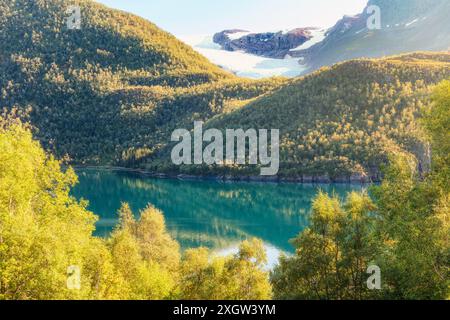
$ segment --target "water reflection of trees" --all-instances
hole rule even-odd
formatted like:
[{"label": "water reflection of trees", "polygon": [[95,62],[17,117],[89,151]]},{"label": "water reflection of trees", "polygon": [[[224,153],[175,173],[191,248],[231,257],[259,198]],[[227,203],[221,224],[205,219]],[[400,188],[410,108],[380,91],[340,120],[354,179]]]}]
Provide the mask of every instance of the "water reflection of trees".
[{"label": "water reflection of trees", "polygon": [[[210,181],[186,181],[147,179],[130,173],[101,170],[79,170],[80,185],[75,189],[75,195],[87,198],[91,204],[90,209],[102,217],[97,229],[100,235],[110,232],[117,218],[116,212],[122,202],[128,202],[136,213],[150,202],[164,212],[169,230],[180,242],[183,247],[194,247],[202,245],[214,248],[222,248],[251,236],[259,237],[268,243],[286,251],[291,250],[288,240],[296,235],[307,226],[311,199],[316,194],[318,186],[286,184],[237,183],[222,183]],[[322,186],[327,191],[343,194],[353,187],[347,186]]]}]

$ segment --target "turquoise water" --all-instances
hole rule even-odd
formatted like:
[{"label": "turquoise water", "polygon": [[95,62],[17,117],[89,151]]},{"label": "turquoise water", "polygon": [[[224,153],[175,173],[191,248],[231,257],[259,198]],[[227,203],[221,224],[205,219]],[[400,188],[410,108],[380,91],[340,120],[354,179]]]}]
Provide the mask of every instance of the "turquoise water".
[{"label": "turquoise water", "polygon": [[308,225],[309,212],[312,200],[320,188],[330,193],[335,192],[342,196],[352,190],[361,190],[362,186],[352,185],[326,185],[318,186],[308,185],[232,182],[163,180],[144,177],[135,173],[95,169],[76,170],[80,181],[73,193],[76,197],[88,200],[90,204],[88,208],[100,216],[96,234],[100,236],[106,236],[118,222],[117,212],[122,202],[128,202],[133,210],[137,213],[149,204],[153,205],[164,213],[168,230],[180,243],[183,248],[205,246],[222,252],[231,252],[239,242],[247,238],[256,237],[264,241],[269,251],[292,253],[294,248],[288,242]]}]

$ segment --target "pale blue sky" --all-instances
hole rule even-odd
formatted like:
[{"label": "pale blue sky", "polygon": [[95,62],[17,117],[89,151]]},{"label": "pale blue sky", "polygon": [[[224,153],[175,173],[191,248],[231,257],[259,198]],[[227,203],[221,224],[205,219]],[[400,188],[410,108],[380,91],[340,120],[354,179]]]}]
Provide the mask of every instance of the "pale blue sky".
[{"label": "pale blue sky", "polygon": [[228,28],[240,28],[252,31],[268,31],[278,29],[287,29],[297,27],[313,26],[328,27],[332,25],[345,14],[354,14],[362,12],[368,0],[96,0],[111,7],[134,13],[150,20],[165,30],[179,36],[188,35],[211,34]]}]

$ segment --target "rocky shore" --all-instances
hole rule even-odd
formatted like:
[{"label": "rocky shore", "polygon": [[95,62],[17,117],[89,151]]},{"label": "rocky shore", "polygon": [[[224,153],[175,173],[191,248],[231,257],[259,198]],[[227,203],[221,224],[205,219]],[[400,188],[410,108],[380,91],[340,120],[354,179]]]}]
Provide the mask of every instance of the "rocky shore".
[{"label": "rocky shore", "polygon": [[215,181],[256,182],[279,183],[317,184],[365,184],[381,182],[381,177],[379,176],[370,177],[362,174],[354,174],[350,176],[332,178],[327,175],[306,175],[289,177],[273,176],[244,176],[222,175],[197,175],[181,174],[159,173],[151,172],[140,169],[133,169],[120,167],[90,166],[75,166],[74,169],[86,169],[118,171],[133,173],[153,178],[164,179],[174,179],[190,181]]}]

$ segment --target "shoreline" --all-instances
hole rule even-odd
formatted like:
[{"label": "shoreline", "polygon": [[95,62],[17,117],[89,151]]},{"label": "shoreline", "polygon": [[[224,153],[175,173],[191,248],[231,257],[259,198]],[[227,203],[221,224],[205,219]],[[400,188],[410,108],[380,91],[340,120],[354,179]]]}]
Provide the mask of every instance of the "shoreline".
[{"label": "shoreline", "polygon": [[206,181],[229,182],[242,182],[273,183],[287,183],[308,185],[315,184],[319,185],[327,184],[356,185],[354,184],[364,185],[368,185],[381,182],[372,180],[370,178],[363,176],[357,176],[344,178],[332,179],[325,175],[319,176],[306,175],[301,177],[294,177],[288,178],[276,176],[270,176],[266,177],[262,176],[233,176],[229,175],[219,176],[202,176],[183,174],[170,174],[150,172],[143,169],[137,169],[113,166],[100,166],[78,165],[73,165],[71,166],[75,171],[80,169],[95,170],[100,170],[122,172],[131,173],[150,178],[159,179],[166,179],[184,181]]}]

